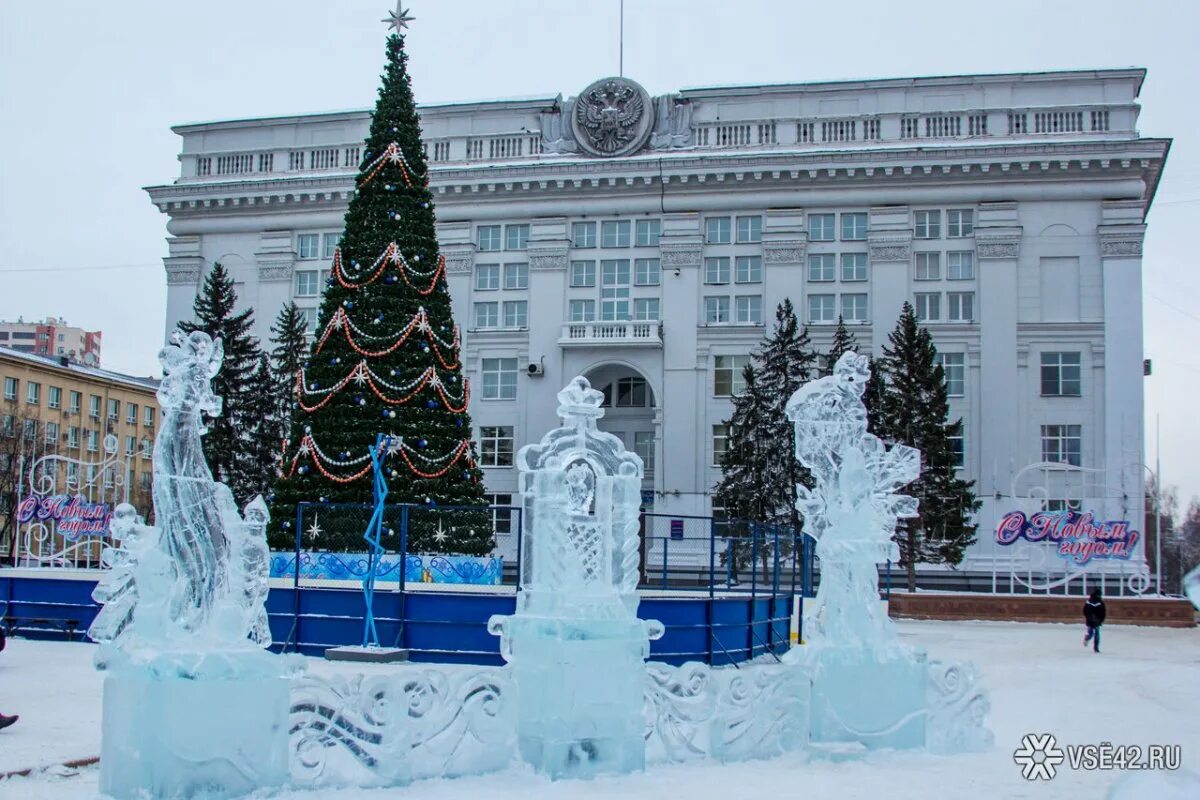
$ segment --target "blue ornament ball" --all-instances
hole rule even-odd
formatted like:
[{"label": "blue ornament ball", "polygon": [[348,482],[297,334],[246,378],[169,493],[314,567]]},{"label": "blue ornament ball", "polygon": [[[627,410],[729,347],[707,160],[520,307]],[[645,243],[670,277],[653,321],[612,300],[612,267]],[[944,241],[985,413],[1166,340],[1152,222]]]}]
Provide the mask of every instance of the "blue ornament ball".
[{"label": "blue ornament ball", "polygon": [[381,412],[383,418],[388,418],[390,412],[386,409]]},{"label": "blue ornament ball", "polygon": [[430,399],[432,400],[428,400],[426,404],[428,408],[432,409],[436,408],[437,403],[434,400]]},{"label": "blue ornament ball", "polygon": [[418,446],[423,449],[427,447],[428,442],[423,438],[418,441]]},{"label": "blue ornament ball", "polygon": [[302,465],[298,468],[298,472],[301,474],[306,474],[308,470],[307,466]]},{"label": "blue ornament ball", "polygon": [[286,530],[287,529],[291,527],[291,523],[289,521],[285,521],[283,522],[283,526]]},{"label": "blue ornament ball", "polygon": [[463,422],[461,418],[461,417],[457,418],[456,419],[456,423],[459,428],[463,427]]}]

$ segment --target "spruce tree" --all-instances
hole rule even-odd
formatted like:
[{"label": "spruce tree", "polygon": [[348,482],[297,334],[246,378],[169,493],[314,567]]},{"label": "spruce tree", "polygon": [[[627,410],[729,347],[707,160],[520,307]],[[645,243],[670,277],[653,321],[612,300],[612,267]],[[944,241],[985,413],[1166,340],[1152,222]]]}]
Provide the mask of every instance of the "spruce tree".
[{"label": "spruce tree", "polygon": [[747,522],[759,523],[773,520],[790,497],[780,478],[777,433],[771,430],[773,401],[759,379],[759,371],[752,362],[743,368],[744,390],[733,397],[733,415],[725,423],[728,430],[727,448],[721,462],[722,476],[714,491],[714,501],[731,521],[723,533],[729,538],[723,556],[728,565],[732,560],[731,572],[735,580],[741,568],[747,564],[753,549]]},{"label": "spruce tree", "polygon": [[830,349],[824,357],[821,375],[823,377],[832,375],[834,367],[841,356],[847,352],[858,352],[857,342],[853,334],[849,332],[845,326],[843,317],[839,314]]},{"label": "spruce tree", "polygon": [[[386,46],[386,65],[341,239],[320,308],[316,338],[295,382],[295,405],[272,504],[272,524],[285,540],[295,524],[298,502],[372,503],[373,473],[369,452],[379,433],[392,438],[383,464],[390,489],[387,502],[439,506],[483,506],[485,501],[468,412],[469,390],[462,373],[458,330],[453,320],[443,258],[439,256],[426,163],[402,35],[390,34]],[[492,547],[491,524],[487,513],[442,515],[415,509],[408,519],[408,550],[486,554]],[[361,548],[357,534],[330,545],[353,540]]]},{"label": "spruce tree", "polygon": [[787,526],[794,532],[800,531],[803,519],[796,508],[797,484],[812,486],[811,475],[795,456],[793,426],[786,416],[786,404],[796,390],[813,377],[819,355],[812,349],[807,328],[800,326],[789,298],[777,306],[775,327],[755,356],[759,363],[759,381],[769,405],[764,422],[773,451],[763,454],[770,468],[768,473],[776,485],[770,488],[769,496],[781,498],[766,516],[755,519]]},{"label": "spruce tree", "polygon": [[966,547],[975,541],[974,515],[980,507],[973,490],[974,482],[958,479],[950,439],[962,431],[962,420],[948,421],[949,407],[945,376],[929,331],[919,324],[912,306],[906,302],[881,358],[873,364],[882,378],[883,390],[876,413],[877,434],[886,441],[914,447],[921,451],[921,476],[902,491],[920,499],[919,517],[900,521],[896,535],[900,551],[900,564],[906,571],[909,592],[916,589],[916,563],[960,564]]},{"label": "spruce tree", "polygon": [[275,384],[267,355],[260,352],[255,368],[247,384],[246,402],[247,418],[241,431],[241,445],[235,461],[234,478],[231,487],[240,508],[258,495],[268,495],[276,477],[279,445],[282,434]]},{"label": "spruce tree", "polygon": [[305,360],[309,346],[305,319],[294,302],[287,302],[280,311],[271,327],[273,348],[270,355],[271,360],[270,367],[273,385],[271,391],[276,407],[275,413],[280,425],[281,438],[288,438],[289,426],[295,395],[296,376]]},{"label": "spruce tree", "polygon": [[257,340],[250,333],[254,323],[252,308],[236,314],[237,297],[232,278],[219,261],[206,276],[202,287],[194,302],[194,321],[181,321],[177,327],[186,334],[199,330],[222,342],[224,358],[221,368],[212,381],[213,392],[223,400],[220,414],[204,419],[208,430],[202,441],[207,462],[215,478],[228,484],[240,506],[252,498],[245,495],[251,488],[243,484],[239,461],[245,456],[247,431],[254,425],[251,379],[256,369],[260,353]]}]

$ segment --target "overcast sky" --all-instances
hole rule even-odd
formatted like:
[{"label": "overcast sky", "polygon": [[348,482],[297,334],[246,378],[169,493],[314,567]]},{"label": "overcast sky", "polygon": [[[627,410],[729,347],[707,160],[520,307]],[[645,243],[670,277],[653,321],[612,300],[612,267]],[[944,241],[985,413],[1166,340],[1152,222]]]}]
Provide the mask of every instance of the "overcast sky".
[{"label": "overcast sky", "polygon": [[[374,101],[383,60],[385,0],[110,0],[0,0],[0,320],[64,315],[71,324],[104,331],[103,365],[138,374],[157,374],[156,352],[163,339],[165,222],[140,188],[176,178],[180,141],[169,126],[191,121],[369,107]],[[1149,222],[1144,264],[1146,355],[1154,359],[1154,375],[1147,380],[1147,461],[1154,466],[1154,419],[1161,413],[1163,480],[1178,485],[1184,498],[1200,494],[1200,347],[1200,277],[1194,270],[1200,197],[1200,159],[1197,155],[1200,3],[1114,0],[985,3],[860,0],[852,4],[764,0],[626,0],[624,71],[654,94],[702,85],[1136,66],[1148,68],[1139,127],[1144,135],[1176,138]],[[414,22],[407,43],[418,102],[575,93],[595,79],[618,70],[618,0],[411,0]]]}]

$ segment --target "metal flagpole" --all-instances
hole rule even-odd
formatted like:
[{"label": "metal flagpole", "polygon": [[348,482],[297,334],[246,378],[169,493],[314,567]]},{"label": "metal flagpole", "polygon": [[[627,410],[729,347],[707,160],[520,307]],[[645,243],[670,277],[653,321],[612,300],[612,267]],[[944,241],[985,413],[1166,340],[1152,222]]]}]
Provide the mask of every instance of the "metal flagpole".
[{"label": "metal flagpole", "polygon": [[619,38],[619,77],[623,77],[623,44],[624,22],[624,0],[620,0],[620,8],[619,23],[620,27]]},{"label": "metal flagpole", "polygon": [[1161,506],[1162,488],[1161,465],[1160,457],[1161,451],[1160,426],[1160,414],[1156,412],[1156,455],[1155,478],[1155,505],[1156,509],[1155,520],[1156,550],[1156,588],[1159,596],[1163,595],[1162,576],[1161,524]]}]

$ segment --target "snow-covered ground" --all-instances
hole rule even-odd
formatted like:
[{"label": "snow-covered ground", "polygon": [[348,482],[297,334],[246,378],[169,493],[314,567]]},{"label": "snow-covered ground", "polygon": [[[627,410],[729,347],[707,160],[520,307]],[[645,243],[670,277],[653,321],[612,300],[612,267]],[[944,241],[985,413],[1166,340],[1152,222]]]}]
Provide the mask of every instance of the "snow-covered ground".
[{"label": "snow-covered ground", "polygon": [[[1025,782],[1011,756],[1025,733],[1052,733],[1060,744],[1181,744],[1184,769],[1200,772],[1200,630],[1105,626],[1102,655],[1081,647],[1082,626],[983,622],[899,621],[903,639],[926,647],[935,658],[975,660],[991,693],[995,748],[989,753],[952,757],[897,752],[873,754],[860,761],[835,763],[794,756],[733,765],[701,764],[651,768],[643,774],[554,784],[522,767],[478,778],[425,782],[393,790],[300,791],[261,795],[289,800],[415,798],[422,800],[501,800],[617,798],[624,800],[739,800],[743,798],[888,798],[892,800],[1023,798],[1103,798],[1118,772],[1078,772],[1062,768],[1051,782]],[[0,772],[42,766],[99,754],[100,676],[91,669],[91,645],[12,640],[0,659],[0,712],[21,714],[20,723],[0,733]],[[33,778],[0,781],[0,800],[74,800],[97,797],[97,768],[86,768],[63,777],[47,772]],[[362,666],[310,660],[314,672],[363,671]],[[1166,800],[1166,783],[1158,781],[1158,788],[1135,792],[1155,800]],[[375,669],[414,669],[418,665]]]}]

